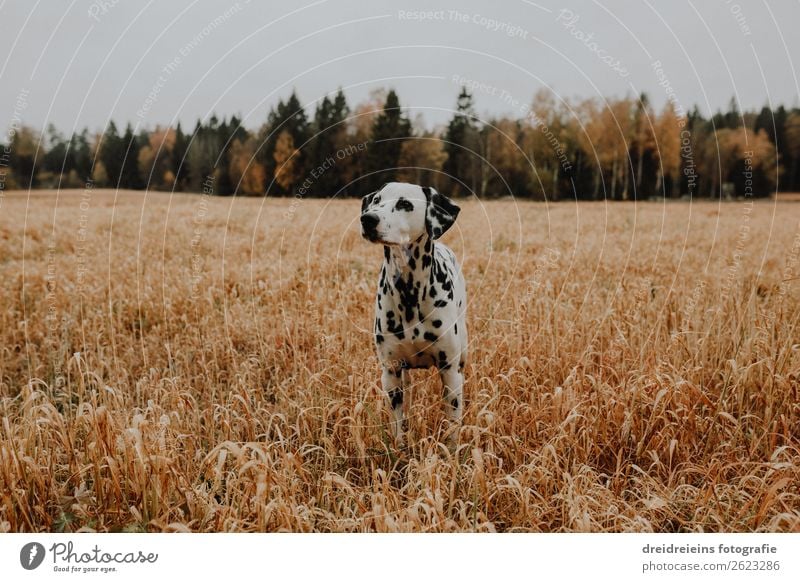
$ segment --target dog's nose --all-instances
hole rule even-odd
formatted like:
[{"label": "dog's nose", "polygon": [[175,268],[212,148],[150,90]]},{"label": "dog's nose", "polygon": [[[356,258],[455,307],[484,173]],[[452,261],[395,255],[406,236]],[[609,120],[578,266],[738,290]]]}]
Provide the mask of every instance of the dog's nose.
[{"label": "dog's nose", "polygon": [[374,214],[362,214],[360,218],[361,224],[365,231],[369,231],[374,230],[377,226],[379,222],[379,217]]}]

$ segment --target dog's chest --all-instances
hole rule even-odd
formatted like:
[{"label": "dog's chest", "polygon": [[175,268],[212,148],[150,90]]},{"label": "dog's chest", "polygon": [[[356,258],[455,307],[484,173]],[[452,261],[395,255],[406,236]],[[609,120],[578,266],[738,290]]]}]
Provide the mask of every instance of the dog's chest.
[{"label": "dog's chest", "polygon": [[[453,255],[445,250],[438,253],[414,258],[402,269],[387,259],[382,268],[376,300],[375,339],[381,361],[407,367],[429,367],[437,364],[442,357],[453,352],[458,346],[460,301],[454,263],[448,260]],[[410,269],[411,264],[417,268]],[[467,330],[461,329],[463,335]]]}]

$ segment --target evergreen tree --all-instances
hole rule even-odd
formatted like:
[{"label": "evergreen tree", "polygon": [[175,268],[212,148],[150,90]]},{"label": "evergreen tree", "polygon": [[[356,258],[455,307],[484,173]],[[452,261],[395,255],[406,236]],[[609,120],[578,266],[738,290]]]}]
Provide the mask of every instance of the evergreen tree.
[{"label": "evergreen tree", "polygon": [[48,124],[47,131],[46,151],[42,158],[42,169],[58,176],[62,174],[68,174],[70,170],[74,168],[74,156],[69,149],[69,144],[61,133],[57,131],[53,124]]},{"label": "evergreen tree", "polygon": [[182,191],[186,189],[189,181],[189,167],[187,158],[188,146],[188,141],[182,129],[180,121],[177,123],[176,130],[175,143],[173,148],[171,160],[171,169],[174,176],[174,190],[178,191]]},{"label": "evergreen tree", "polygon": [[74,157],[74,168],[80,180],[85,184],[91,177],[93,161],[93,156],[87,128],[79,134],[73,134],[70,140],[70,149]]},{"label": "evergreen tree", "polygon": [[479,149],[478,131],[472,97],[464,85],[458,97],[456,113],[448,125],[444,138],[445,142],[444,150],[448,157],[443,166],[444,173],[451,178],[452,184],[449,190],[452,196],[458,196],[466,188],[474,192],[478,189],[477,157]]},{"label": "evergreen tree", "polygon": [[409,120],[402,112],[397,94],[394,90],[389,90],[382,112],[375,118],[372,129],[372,140],[368,149],[366,158],[367,174],[365,185],[365,191],[371,191],[377,189],[384,183],[396,180],[397,170],[404,141],[411,137],[411,125]]},{"label": "evergreen tree", "polygon": [[125,147],[114,122],[110,121],[106,130],[103,134],[100,153],[99,157],[104,167],[107,184],[112,187],[116,188],[120,187],[120,180],[122,172],[122,164],[124,159],[126,147]]},{"label": "evergreen tree", "polygon": [[234,140],[238,140],[243,143],[247,141],[250,136],[249,132],[242,124],[242,120],[237,115],[233,115],[228,123],[229,133],[229,138],[226,147],[227,151],[230,147]]},{"label": "evergreen tree", "polygon": [[229,172],[226,166],[228,157],[227,152],[230,147],[232,134],[238,124],[228,124],[224,118],[213,133],[214,140],[217,145],[217,155],[215,159],[215,174],[217,177],[217,193],[220,195],[228,195],[233,194],[234,185],[231,183]]},{"label": "evergreen tree", "polygon": [[276,195],[282,195],[289,194],[298,184],[294,182],[282,182],[289,185],[285,188],[273,179],[276,174],[275,152],[279,137],[283,131],[287,131],[294,148],[299,150],[293,159],[294,168],[292,175],[301,176],[305,173],[307,158],[306,153],[302,148],[309,138],[309,125],[305,112],[294,90],[286,103],[280,100],[277,106],[270,111],[267,122],[261,131],[259,136],[263,146],[259,152],[257,161],[264,166],[267,176],[267,194]]},{"label": "evergreen tree", "polygon": [[217,188],[220,195],[229,195],[235,193],[236,184],[231,179],[231,173],[228,165],[230,161],[230,152],[235,142],[246,143],[250,137],[248,131],[242,126],[241,120],[234,114],[229,121],[223,120],[216,130],[216,136],[219,154],[217,162],[218,170],[217,172],[218,178]]},{"label": "evergreen tree", "polygon": [[753,129],[757,133],[763,130],[775,147],[778,155],[785,171],[783,175],[779,177],[779,189],[793,191],[793,178],[791,170],[795,165],[792,152],[787,146],[786,129],[789,115],[784,106],[780,105],[774,112],[768,105],[762,108],[755,120]]},{"label": "evergreen tree", "polygon": [[128,124],[124,135],[122,139],[123,151],[124,149],[122,165],[120,173],[119,187],[127,189],[140,189],[143,187],[138,168],[138,156],[140,147],[138,138],[134,135],[132,127]]},{"label": "evergreen tree", "polygon": [[781,154],[781,163],[785,173],[784,187],[790,191],[795,191],[800,190],[800,109],[794,109],[788,115],[784,125],[785,147]]},{"label": "evergreen tree", "polygon": [[212,119],[206,127],[198,120],[188,146],[187,157],[189,164],[189,178],[188,185],[190,191],[199,192],[203,191],[203,185],[211,179],[214,183],[214,190],[216,194],[216,166],[218,155],[218,147],[215,134],[217,122],[216,117],[212,116]]},{"label": "evergreen tree", "polygon": [[729,103],[728,111],[724,113],[720,110],[713,116],[712,120],[714,128],[718,131],[724,129],[735,129],[741,127],[742,123],[742,115],[738,109],[738,105],[736,99],[732,97]]},{"label": "evergreen tree", "polygon": [[632,198],[646,198],[654,193],[654,183],[646,178],[657,175],[654,162],[656,145],[652,127],[654,116],[647,94],[642,92],[634,110],[633,131],[630,160],[633,165],[632,180]]},{"label": "evergreen tree", "polygon": [[312,180],[311,192],[317,195],[325,197],[333,196],[345,186],[345,173],[341,166],[346,160],[337,158],[337,151],[343,146],[346,139],[346,126],[345,121],[349,114],[349,108],[343,93],[340,88],[335,97],[330,100],[326,95],[316,108],[312,129],[313,135],[309,150],[308,171]]}]

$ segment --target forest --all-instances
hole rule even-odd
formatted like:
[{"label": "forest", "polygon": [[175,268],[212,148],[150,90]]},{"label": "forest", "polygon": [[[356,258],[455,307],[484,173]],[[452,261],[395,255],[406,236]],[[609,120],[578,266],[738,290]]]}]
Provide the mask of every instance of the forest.
[{"label": "forest", "polygon": [[144,128],[127,123],[124,129],[111,121],[102,133],[85,130],[66,136],[51,124],[41,132],[28,126],[12,124],[0,146],[0,189],[110,188],[211,193],[221,195],[322,197],[359,196],[392,179],[428,184],[459,198],[472,195],[485,199],[507,196],[537,200],[637,200],[696,197],[706,198],[763,197],[782,191],[800,191],[800,109],[764,106],[760,111],[740,111],[733,98],[727,109],[705,118],[696,106],[687,112],[672,99],[656,112],[647,96],[608,99],[557,100],[551,93],[540,91],[514,116],[478,115],[471,91],[462,86],[449,124],[429,129],[421,115],[411,118],[394,89],[374,89],[366,100],[351,107],[341,89],[305,108],[295,92],[272,108],[259,129],[248,129],[236,115],[220,118],[213,113],[190,129],[181,126]]}]

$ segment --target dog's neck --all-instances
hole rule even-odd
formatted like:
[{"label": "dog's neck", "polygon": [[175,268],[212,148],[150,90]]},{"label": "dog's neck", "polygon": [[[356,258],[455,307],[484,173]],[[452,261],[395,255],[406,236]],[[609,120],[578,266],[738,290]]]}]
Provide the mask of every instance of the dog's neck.
[{"label": "dog's neck", "polygon": [[[421,273],[429,271],[431,267],[434,241],[426,234],[409,243],[402,245],[384,245],[384,251],[385,261],[390,275],[401,276],[407,273]],[[427,260],[423,259],[428,256]]]}]

